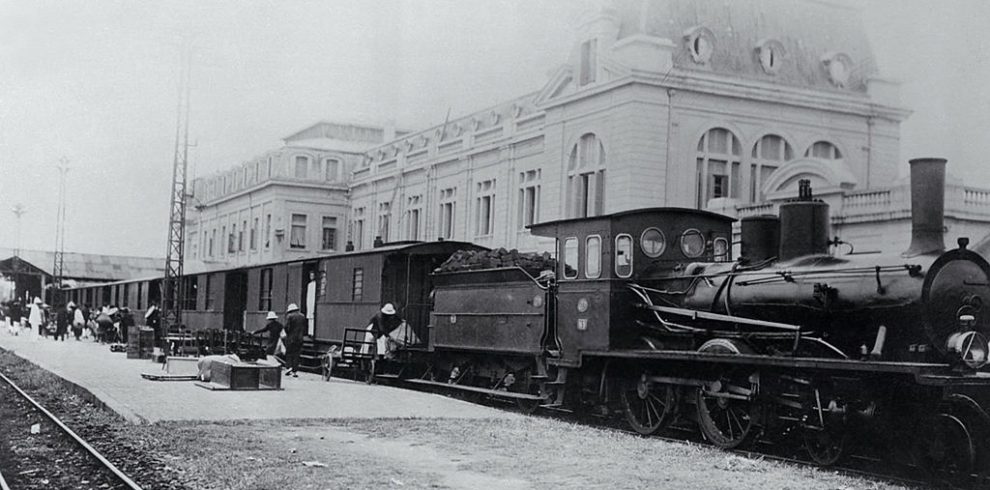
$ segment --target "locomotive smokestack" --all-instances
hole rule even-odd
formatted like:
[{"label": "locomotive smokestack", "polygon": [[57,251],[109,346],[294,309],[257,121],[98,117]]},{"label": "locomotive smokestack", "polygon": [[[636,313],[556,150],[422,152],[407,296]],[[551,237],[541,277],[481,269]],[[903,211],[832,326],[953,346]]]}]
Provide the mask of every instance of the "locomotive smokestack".
[{"label": "locomotive smokestack", "polygon": [[912,240],[909,249],[902,254],[907,257],[931,253],[939,253],[945,250],[943,237],[944,221],[945,167],[947,160],[940,158],[920,158],[910,160],[910,180],[912,227]]}]

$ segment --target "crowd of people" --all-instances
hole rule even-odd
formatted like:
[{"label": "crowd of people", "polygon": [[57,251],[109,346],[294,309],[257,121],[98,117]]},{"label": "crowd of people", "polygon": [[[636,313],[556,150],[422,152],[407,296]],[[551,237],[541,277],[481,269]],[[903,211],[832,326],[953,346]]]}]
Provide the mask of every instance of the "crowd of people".
[{"label": "crowd of people", "polygon": [[[27,335],[37,339],[51,338],[56,341],[65,341],[69,334],[77,341],[87,340],[104,343],[127,343],[129,328],[136,325],[134,315],[129,308],[107,305],[92,309],[89,304],[77,305],[71,301],[61,307],[53,308],[37,297],[26,308],[18,299],[0,306],[0,320],[4,325],[9,335]],[[305,336],[309,334],[311,318],[303,314],[297,304],[293,303],[287,307],[283,324],[275,312],[269,310],[263,327],[251,333],[257,336],[265,335],[265,351],[267,355],[280,357],[288,376],[298,377],[300,358]],[[386,303],[370,321],[364,349],[375,343],[377,355],[381,355],[389,350],[390,334],[404,322],[391,303]],[[158,338],[161,312],[153,302],[145,314],[145,325],[154,329]]]},{"label": "crowd of people", "polygon": [[[88,305],[76,305],[72,300],[63,306],[53,308],[36,297],[25,307],[18,299],[0,306],[0,320],[10,335],[29,335],[36,339],[50,338],[57,341],[65,341],[70,333],[76,341],[88,340],[104,343],[127,343],[129,328],[136,325],[133,312],[128,308],[106,305],[99,308],[92,308]],[[145,324],[156,329],[160,314],[156,304],[152,304],[145,315]]]}]

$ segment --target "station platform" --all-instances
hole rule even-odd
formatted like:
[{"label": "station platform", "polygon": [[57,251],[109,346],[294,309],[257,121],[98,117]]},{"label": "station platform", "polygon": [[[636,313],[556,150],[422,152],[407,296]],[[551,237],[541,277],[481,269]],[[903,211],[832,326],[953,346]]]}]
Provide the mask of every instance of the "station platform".
[{"label": "station platform", "polygon": [[207,420],[330,418],[506,418],[520,415],[438,395],[335,378],[325,382],[319,375],[299,373],[299,377],[282,377],[282,391],[210,391],[197,386],[191,381],[153,381],[142,378],[141,373],[163,373],[161,364],[139,359],[127,359],[125,354],[110,352],[108,345],[86,340],[57,341],[25,335],[11,336],[5,330],[0,336],[0,347],[49,371],[83,389],[109,408],[133,423],[150,423],[160,421]]}]

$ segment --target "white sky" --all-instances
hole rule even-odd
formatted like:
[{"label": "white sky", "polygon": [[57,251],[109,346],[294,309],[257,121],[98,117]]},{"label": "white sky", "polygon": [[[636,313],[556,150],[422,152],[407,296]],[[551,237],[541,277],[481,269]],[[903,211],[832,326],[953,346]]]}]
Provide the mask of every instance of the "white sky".
[{"label": "white sky", "polygon": [[[271,2],[139,1],[0,1],[0,246],[14,247],[16,221],[10,207],[21,202],[29,210],[22,220],[21,247],[47,249],[54,247],[58,158],[70,159],[66,251],[164,256],[175,127],[178,49],[186,38],[197,48],[193,72],[191,173],[201,175],[239,163],[280,144],[281,138],[318,120],[396,121],[400,127],[415,129],[442,122],[449,107],[454,117],[539,89],[570,52],[575,21],[595,0],[354,0]],[[860,0],[865,24],[882,76],[902,81],[902,102],[915,113],[901,127],[901,158],[942,155],[950,160],[949,173],[990,189],[990,169],[981,161],[990,154],[990,88],[990,35],[990,2],[979,0]]]}]

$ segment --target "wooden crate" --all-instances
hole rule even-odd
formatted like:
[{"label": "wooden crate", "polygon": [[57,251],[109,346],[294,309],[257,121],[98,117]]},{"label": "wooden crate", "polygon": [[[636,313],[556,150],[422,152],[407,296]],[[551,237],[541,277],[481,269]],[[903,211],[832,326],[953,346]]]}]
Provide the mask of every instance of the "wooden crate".
[{"label": "wooden crate", "polygon": [[211,369],[211,381],[207,383],[196,383],[202,387],[213,390],[281,390],[281,367],[250,363],[236,362],[232,360],[218,360],[213,362]]}]

